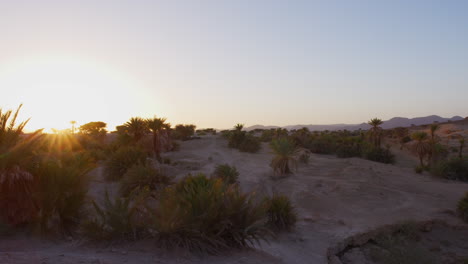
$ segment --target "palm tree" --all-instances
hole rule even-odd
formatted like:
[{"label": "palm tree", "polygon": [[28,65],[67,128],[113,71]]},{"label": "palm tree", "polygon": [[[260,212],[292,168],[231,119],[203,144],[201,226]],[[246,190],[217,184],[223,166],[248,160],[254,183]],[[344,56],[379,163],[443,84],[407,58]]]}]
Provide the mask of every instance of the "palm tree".
[{"label": "palm tree", "polygon": [[243,129],[244,125],[245,124],[241,124],[239,123],[235,125],[234,128],[236,131],[241,131]]},{"label": "palm tree", "polygon": [[4,112],[0,108],[0,219],[6,220],[8,224],[15,225],[22,224],[35,217],[37,210],[37,205],[33,197],[35,183],[33,175],[29,171],[25,169],[31,162],[33,154],[33,149],[39,139],[42,130],[38,130],[25,137],[23,135],[23,130],[29,120],[24,121],[17,125],[16,120],[22,105],[20,105],[14,113],[10,110]]},{"label": "palm tree", "polygon": [[160,157],[161,147],[161,138],[160,138],[162,130],[165,129],[166,122],[166,118],[162,118],[152,117],[154,118],[147,119],[146,122],[149,129],[152,132],[153,136],[153,149],[155,157],[158,161],[161,161],[161,155]]},{"label": "palm tree", "polygon": [[271,166],[275,172],[279,172],[281,174],[288,174],[292,173],[291,167],[296,167],[297,161],[296,156],[296,147],[293,141],[288,138],[279,138],[274,140],[269,144],[272,150],[275,155],[271,162]]},{"label": "palm tree", "polygon": [[128,133],[132,135],[135,141],[139,141],[146,133],[148,129],[147,124],[147,123],[143,118],[137,117],[131,117],[129,121],[124,124],[124,126],[126,129]]},{"label": "palm tree", "polygon": [[368,124],[372,126],[369,130],[370,135],[371,139],[373,142],[374,146],[380,148],[381,142],[381,138],[382,128],[379,126],[383,124],[383,122],[382,120],[377,118],[374,118],[369,121],[368,120]]},{"label": "palm tree", "polygon": [[435,147],[436,143],[435,132],[440,129],[440,125],[435,123],[430,125],[430,149],[428,153],[428,160],[429,164],[432,164],[433,162],[433,157],[435,153]]},{"label": "palm tree", "polygon": [[71,121],[70,122],[71,126],[72,124],[72,134],[75,134],[75,125],[77,122],[73,120]]},{"label": "palm tree", "polygon": [[425,167],[423,162],[424,156],[428,154],[430,151],[431,145],[427,142],[428,136],[427,132],[420,131],[412,133],[411,137],[417,142],[415,147],[419,157],[421,167]]}]

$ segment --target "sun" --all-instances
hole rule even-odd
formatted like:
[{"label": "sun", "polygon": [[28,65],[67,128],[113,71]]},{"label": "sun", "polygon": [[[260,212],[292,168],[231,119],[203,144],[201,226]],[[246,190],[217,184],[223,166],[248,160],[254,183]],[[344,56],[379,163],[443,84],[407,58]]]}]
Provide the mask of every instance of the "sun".
[{"label": "sun", "polygon": [[24,59],[17,59],[13,62],[0,65],[0,85],[3,99],[0,105],[1,107],[16,108],[19,103],[24,104],[21,114],[25,118],[32,117],[26,129],[30,130],[45,128],[47,132],[53,129],[65,129],[71,127],[70,121],[75,120],[77,126],[92,121],[99,121],[110,122],[113,126],[128,117],[128,111],[138,105],[138,89],[142,84],[112,66],[100,63],[94,60],[79,58],[71,56],[41,56]]}]

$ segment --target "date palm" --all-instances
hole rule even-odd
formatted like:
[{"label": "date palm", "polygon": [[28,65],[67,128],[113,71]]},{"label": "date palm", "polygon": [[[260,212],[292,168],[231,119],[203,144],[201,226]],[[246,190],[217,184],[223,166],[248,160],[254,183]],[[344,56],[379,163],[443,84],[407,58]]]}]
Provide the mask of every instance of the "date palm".
[{"label": "date palm", "polygon": [[161,161],[161,155],[160,157],[161,147],[161,134],[162,132],[165,128],[166,122],[166,118],[162,118],[152,117],[154,118],[147,119],[146,122],[149,129],[152,133],[153,137],[153,149],[155,157],[158,161]]},{"label": "date palm", "polygon": [[139,141],[146,133],[148,130],[147,123],[143,118],[137,117],[131,117],[129,121],[124,124],[124,126],[129,134],[132,135],[135,141]]},{"label": "date palm", "polygon": [[374,118],[369,121],[368,120],[368,124],[372,126],[369,130],[370,136],[374,146],[379,148],[381,144],[381,138],[382,128],[379,126],[383,124],[383,122],[382,120],[377,118]]},{"label": "date palm", "polygon": [[420,166],[423,167],[424,165],[424,161],[423,163],[424,158],[430,151],[431,147],[429,143],[428,142],[428,135],[427,133],[422,131],[417,131],[419,132],[415,132],[411,135],[412,139],[416,141],[416,143],[415,148],[419,158],[420,162]]}]

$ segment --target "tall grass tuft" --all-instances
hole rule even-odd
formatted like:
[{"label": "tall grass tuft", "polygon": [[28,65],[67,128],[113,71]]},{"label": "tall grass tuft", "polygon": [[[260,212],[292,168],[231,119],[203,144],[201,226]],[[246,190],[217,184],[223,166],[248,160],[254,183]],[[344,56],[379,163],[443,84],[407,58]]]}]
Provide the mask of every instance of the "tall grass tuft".
[{"label": "tall grass tuft", "polygon": [[142,199],[138,198],[130,197],[117,198],[112,201],[107,191],[106,191],[102,208],[93,200],[93,206],[95,211],[95,215],[86,221],[82,226],[82,230],[85,236],[92,240],[134,240],[140,237],[142,233],[142,228],[141,223],[137,220]]},{"label": "tall grass tuft", "polygon": [[271,198],[266,198],[268,221],[269,226],[274,230],[280,231],[285,230],[290,230],[295,224],[297,220],[297,214],[295,209],[287,196],[283,195],[274,194]]},{"label": "tall grass tuft", "polygon": [[168,248],[183,247],[195,252],[210,253],[215,254],[224,249],[235,247],[239,248],[251,246],[268,236],[269,232],[265,225],[266,221],[265,206],[261,203],[256,202],[253,194],[242,193],[237,185],[227,185],[220,179],[208,178],[202,174],[194,176],[188,176],[173,186],[166,189],[160,199],[160,203],[154,215],[154,226],[157,231],[156,239],[160,245]]},{"label": "tall grass tuft", "polygon": [[220,178],[225,182],[229,184],[234,184],[238,182],[238,178],[239,174],[235,166],[231,166],[228,164],[223,164],[216,166],[214,173],[213,171],[213,176],[219,178]]}]

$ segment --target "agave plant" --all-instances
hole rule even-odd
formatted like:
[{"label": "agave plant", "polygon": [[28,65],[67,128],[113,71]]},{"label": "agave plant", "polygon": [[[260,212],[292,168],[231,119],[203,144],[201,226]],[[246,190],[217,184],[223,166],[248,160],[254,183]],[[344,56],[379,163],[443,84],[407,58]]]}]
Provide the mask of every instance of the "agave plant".
[{"label": "agave plant", "polygon": [[33,175],[27,169],[31,163],[31,159],[33,156],[33,151],[40,136],[42,130],[39,130],[26,136],[23,135],[23,130],[29,120],[16,124],[17,117],[22,105],[20,105],[15,112],[11,110],[3,112],[0,108],[0,218],[4,218],[4,221],[13,226],[29,222],[34,218],[38,210],[37,205],[33,198],[33,192],[36,186]]},{"label": "agave plant", "polygon": [[272,150],[274,155],[275,155],[271,162],[271,166],[275,172],[282,174],[288,174],[292,173],[292,169],[296,167],[297,163],[297,157],[296,159],[297,150],[295,145],[293,141],[288,138],[279,138],[274,140],[269,144]]}]

